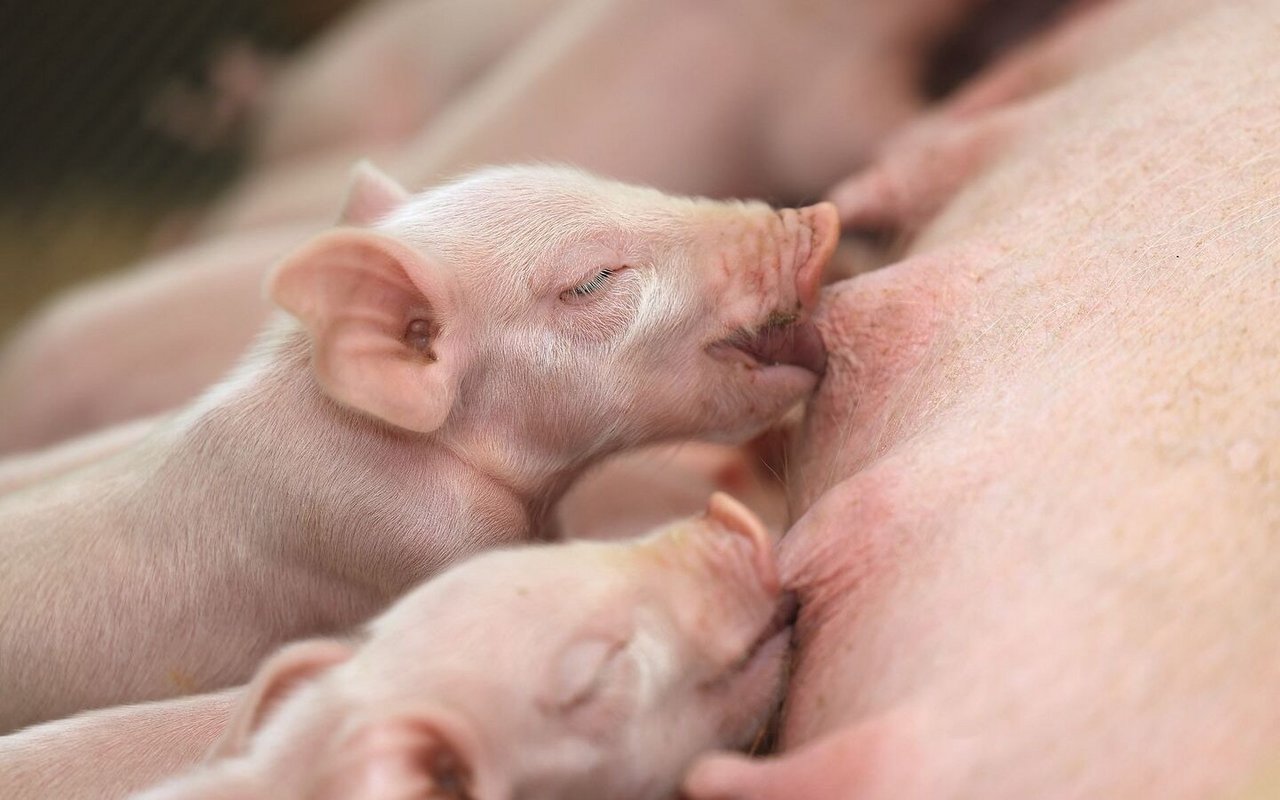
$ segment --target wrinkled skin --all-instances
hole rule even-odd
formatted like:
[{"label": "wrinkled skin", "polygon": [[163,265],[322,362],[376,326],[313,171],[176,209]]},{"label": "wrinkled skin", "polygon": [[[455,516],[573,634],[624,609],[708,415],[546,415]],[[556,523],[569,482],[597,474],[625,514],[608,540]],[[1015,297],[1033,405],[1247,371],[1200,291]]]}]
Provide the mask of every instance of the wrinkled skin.
[{"label": "wrinkled skin", "polygon": [[[568,4],[430,122],[407,148],[378,152],[377,160],[413,188],[477,165],[537,159],[568,162],[670,191],[716,196],[812,199],[869,157],[875,144],[917,114],[924,102],[917,84],[933,43],[956,24],[977,0],[775,2],[771,0],[727,3],[678,0],[585,0]],[[100,427],[175,408],[193,398],[224,374],[266,318],[258,283],[281,251],[330,224],[355,154],[346,146],[303,162],[255,173],[223,203],[209,229],[234,231],[168,254],[162,264],[189,271],[180,281],[157,270],[122,275],[103,285],[81,289],[44,310],[0,355],[0,454],[38,448]],[[352,41],[318,47],[368,68],[379,62],[360,60],[369,23],[353,23]],[[450,14],[438,0],[424,4]],[[284,110],[290,120],[307,113]],[[121,381],[122,374],[148,377]]]},{"label": "wrinkled skin", "polygon": [[370,625],[365,640],[356,645],[324,640],[293,644],[268,661],[243,696],[209,764],[139,798],[163,798],[366,798],[454,795],[486,800],[604,796],[621,800],[666,800],[692,757],[712,746],[744,746],[775,704],[788,636],[770,539],[757,519],[726,495],[715,496],[706,514],[629,543],[575,543],[488,553],[457,567],[415,590]]},{"label": "wrinkled skin", "polygon": [[285,640],[353,625],[453,560],[488,546],[554,535],[549,510],[578,473],[611,453],[658,441],[693,437],[744,442],[778,419],[815,386],[824,356],[807,316],[839,231],[831,204],[777,211],[766,206],[673,197],[559,167],[495,167],[414,197],[366,165],[358,171],[345,209],[347,224],[317,237],[277,265],[268,283],[269,295],[297,319],[269,328],[255,353],[223,383],[125,450],[4,497],[0,510],[0,652],[21,655],[0,660],[0,730],[88,708],[222,687],[241,681],[264,651]]},{"label": "wrinkled skin", "polygon": [[[755,764],[723,756],[706,760],[689,777],[690,796],[698,798],[1134,798],[1273,797],[1280,744],[1280,541],[1280,324],[1276,203],[1280,180],[1273,144],[1280,131],[1280,3],[1211,4],[1115,61],[1040,98],[1003,155],[975,173],[912,242],[907,260],[830,289],[820,317],[832,360],[806,420],[795,487],[804,516],[784,541],[783,577],[801,592],[797,661],[783,725],[783,756]],[[1162,17],[1162,4],[1145,2],[1125,12]]]}]

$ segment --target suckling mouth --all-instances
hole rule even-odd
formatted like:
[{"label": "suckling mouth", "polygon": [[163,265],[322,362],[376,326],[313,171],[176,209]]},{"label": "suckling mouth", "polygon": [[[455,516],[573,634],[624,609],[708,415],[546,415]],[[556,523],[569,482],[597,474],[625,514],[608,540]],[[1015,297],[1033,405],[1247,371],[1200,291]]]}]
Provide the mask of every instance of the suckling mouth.
[{"label": "suckling mouth", "polygon": [[719,686],[727,684],[737,676],[747,671],[764,649],[779,636],[788,635],[797,618],[799,607],[795,594],[791,592],[785,592],[779,599],[773,614],[763,626],[751,643],[741,655],[710,683]]},{"label": "suckling mouth", "polygon": [[807,321],[802,321],[799,312],[774,310],[759,325],[739,328],[708,347],[708,352],[715,357],[744,364],[753,368],[780,366],[800,367],[819,375],[824,371],[826,358],[825,348],[815,326]]}]

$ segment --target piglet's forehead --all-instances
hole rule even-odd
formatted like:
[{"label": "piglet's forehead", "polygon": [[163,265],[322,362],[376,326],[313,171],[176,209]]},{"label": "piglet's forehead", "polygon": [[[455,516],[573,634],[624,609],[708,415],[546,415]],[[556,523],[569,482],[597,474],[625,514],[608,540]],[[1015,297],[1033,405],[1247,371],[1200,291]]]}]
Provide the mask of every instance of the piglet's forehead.
[{"label": "piglet's forehead", "polygon": [[488,169],[416,196],[384,221],[381,227],[445,261],[456,272],[474,268],[490,274],[495,270],[524,275],[530,283],[540,284],[552,276],[563,280],[560,270],[577,265],[575,258],[614,256],[637,242],[650,247],[669,245],[684,240],[701,204],[690,200],[669,197],[653,190],[602,180],[571,169],[550,167],[508,167]]}]

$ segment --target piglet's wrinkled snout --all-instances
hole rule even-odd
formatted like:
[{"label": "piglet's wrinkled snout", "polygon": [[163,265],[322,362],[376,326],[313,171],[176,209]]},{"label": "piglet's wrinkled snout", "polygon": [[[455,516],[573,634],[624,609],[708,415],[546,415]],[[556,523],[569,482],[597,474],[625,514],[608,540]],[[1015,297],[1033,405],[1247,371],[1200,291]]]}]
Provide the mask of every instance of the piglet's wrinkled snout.
[{"label": "piglet's wrinkled snout", "polygon": [[797,250],[800,255],[796,275],[796,292],[801,305],[810,309],[816,301],[821,286],[823,273],[833,254],[838,242],[840,230],[839,216],[835,205],[829,202],[823,202],[784,213],[796,214],[802,230],[798,233]]},{"label": "piglet's wrinkled snout", "polygon": [[717,523],[729,534],[742,537],[749,543],[752,554],[752,563],[763,587],[771,594],[780,592],[780,581],[774,555],[772,538],[758,517],[744,505],[728,494],[717,492],[710,499],[707,512],[708,518]]}]

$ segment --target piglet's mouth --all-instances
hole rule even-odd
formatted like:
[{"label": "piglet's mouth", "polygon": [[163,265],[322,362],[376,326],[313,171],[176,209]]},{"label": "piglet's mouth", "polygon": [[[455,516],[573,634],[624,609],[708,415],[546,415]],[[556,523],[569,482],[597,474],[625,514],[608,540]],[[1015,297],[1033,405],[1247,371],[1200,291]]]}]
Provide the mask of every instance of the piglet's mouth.
[{"label": "piglet's mouth", "polygon": [[795,593],[787,591],[781,597],[772,616],[755,639],[744,658],[748,660],[761,650],[774,637],[789,630],[797,620],[799,610],[799,606]]},{"label": "piglet's mouth", "polygon": [[709,683],[709,687],[724,687],[733,683],[737,678],[759,666],[764,657],[771,651],[777,651],[790,636],[791,629],[797,619],[799,607],[794,593],[786,592],[781,597],[772,615],[743,654],[722,673]]},{"label": "piglet's mouth", "polygon": [[708,352],[716,358],[743,363],[755,368],[779,366],[800,367],[818,375],[824,371],[826,362],[826,349],[815,326],[810,321],[801,321],[797,313],[773,312],[762,324],[754,328],[740,328],[728,336],[710,345]]}]

